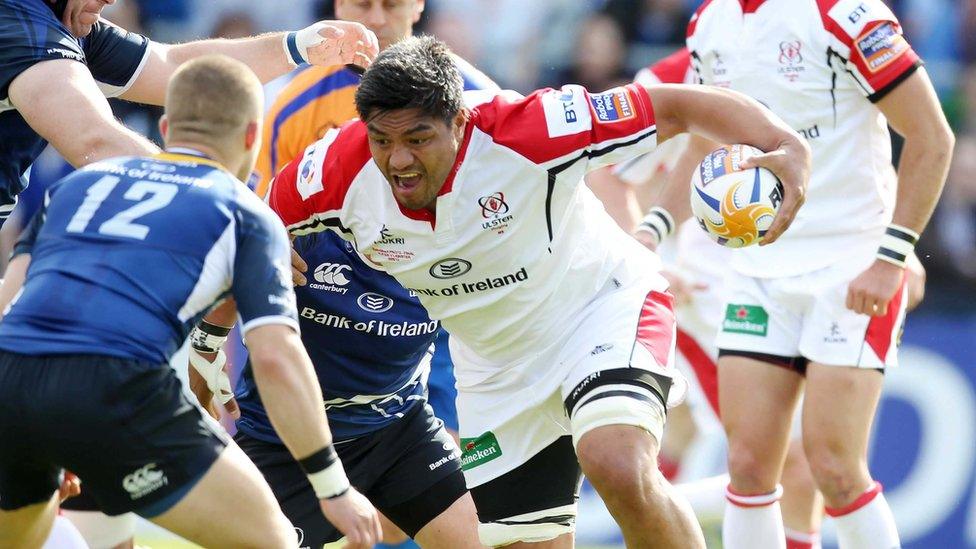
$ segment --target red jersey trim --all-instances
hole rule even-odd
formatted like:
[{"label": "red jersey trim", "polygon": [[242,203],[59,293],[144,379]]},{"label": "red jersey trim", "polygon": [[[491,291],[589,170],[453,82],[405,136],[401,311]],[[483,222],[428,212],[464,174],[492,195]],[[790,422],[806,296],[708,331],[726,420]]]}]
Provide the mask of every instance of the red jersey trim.
[{"label": "red jersey trim", "polygon": [[739,0],[743,10],[743,14],[748,14],[755,13],[760,6],[766,1],[764,0]]},{"label": "red jersey trim", "polygon": [[655,63],[647,69],[656,76],[661,83],[672,84],[680,84],[685,82],[685,78],[691,68],[691,59],[689,50],[684,47]]},{"label": "red jersey trim", "polygon": [[705,0],[699,7],[692,16],[688,24],[686,31],[686,38],[690,38],[694,33],[697,27],[698,20],[706,8],[711,4],[712,0]]},{"label": "red jersey trim", "polygon": [[678,350],[690,365],[701,388],[709,404],[716,416],[720,418],[718,387],[717,366],[714,360],[699,344],[695,339],[679,327],[676,334],[676,345]]}]

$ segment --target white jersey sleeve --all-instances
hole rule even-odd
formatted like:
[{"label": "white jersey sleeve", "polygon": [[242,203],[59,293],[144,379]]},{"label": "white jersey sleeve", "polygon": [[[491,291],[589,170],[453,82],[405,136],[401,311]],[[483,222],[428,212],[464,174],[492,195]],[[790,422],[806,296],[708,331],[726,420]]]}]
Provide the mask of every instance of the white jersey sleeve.
[{"label": "white jersey sleeve", "polygon": [[911,74],[921,65],[920,59],[903,35],[901,26],[892,11],[880,0],[817,0],[824,27],[831,34],[831,47],[845,61],[848,75],[856,82],[864,94],[874,103]]},{"label": "white jersey sleeve", "polygon": [[618,162],[653,150],[656,144],[656,130],[654,113],[650,97],[643,86],[632,84],[593,94],[580,85],[567,85],[558,90],[550,89],[540,90],[523,98],[500,94],[494,101],[477,107],[475,123],[498,144],[513,150],[537,165],[557,173],[564,167],[585,162],[587,171]]}]

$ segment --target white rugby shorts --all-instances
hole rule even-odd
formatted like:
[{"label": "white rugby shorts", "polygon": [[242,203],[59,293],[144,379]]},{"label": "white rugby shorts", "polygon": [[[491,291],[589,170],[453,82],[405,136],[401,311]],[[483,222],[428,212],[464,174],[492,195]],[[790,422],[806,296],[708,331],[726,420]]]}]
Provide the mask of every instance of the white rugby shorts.
[{"label": "white rugby shorts", "polygon": [[[576,317],[565,320],[576,325],[567,336],[522,360],[495,364],[475,354],[456,338],[451,338],[451,353],[457,371],[469,367],[484,371],[488,366],[499,372],[489,380],[467,386],[459,382],[457,402],[463,454],[462,463],[469,489],[476,487],[515,469],[562,436],[572,435],[575,444],[585,431],[602,425],[627,424],[642,427],[660,440],[665,417],[659,396],[650,396],[652,392],[629,385],[608,384],[609,373],[601,380],[601,372],[620,369],[643,370],[672,381],[668,396],[669,406],[681,402],[687,383],[673,366],[674,346],[674,318],[671,295],[666,293],[667,282],[655,272],[640,275],[614,278]],[[634,398],[603,398],[599,405],[590,406],[587,399],[611,391]],[[588,417],[585,424],[575,421],[578,417]],[[573,403],[573,409],[567,412],[567,402]]]},{"label": "white rugby shorts", "polygon": [[906,312],[907,288],[904,282],[889,304],[887,315],[874,317],[853,312],[846,307],[848,285],[874,261],[870,256],[869,261],[841,262],[804,274],[777,278],[756,278],[732,273],[726,282],[727,292],[723,319],[717,342],[722,354],[746,353],[816,362],[825,365],[880,369],[897,365],[897,348]]}]

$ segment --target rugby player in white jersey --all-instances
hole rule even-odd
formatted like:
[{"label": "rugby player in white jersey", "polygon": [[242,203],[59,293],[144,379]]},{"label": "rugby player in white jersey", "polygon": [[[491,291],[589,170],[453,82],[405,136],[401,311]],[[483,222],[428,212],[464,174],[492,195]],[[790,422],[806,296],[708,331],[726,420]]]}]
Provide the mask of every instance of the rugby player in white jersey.
[{"label": "rugby player in white jersey", "polygon": [[680,502],[656,468],[657,447],[663,427],[666,402],[680,399],[684,386],[672,366],[674,323],[671,300],[656,257],[618,228],[581,181],[588,170],[652,150],[658,142],[688,130],[722,141],[750,143],[769,153],[754,159],[780,175],[789,198],[773,228],[773,240],[785,229],[802,200],[810,160],[803,140],[768,111],[739,93],[696,87],[631,85],[593,94],[576,85],[523,96],[509,92],[467,110],[462,99],[461,78],[444,43],[428,37],[406,39],[384,50],[365,74],[355,97],[361,119],[331,131],[278,174],[267,198],[294,235],[329,229],[348,236],[363,257],[416,293],[429,312],[451,333],[457,380],[463,468],[478,510],[482,543],[493,546],[571,547],[580,468],[595,485],[632,547],[704,547],[702,534],[686,504]]},{"label": "rugby player in white jersey", "polygon": [[[725,506],[725,494],[729,479],[727,474],[714,475],[714,461],[725,459],[726,439],[719,420],[716,336],[720,328],[724,309],[724,280],[733,251],[711,241],[691,217],[688,174],[697,159],[682,155],[688,143],[688,134],[673,138],[652,152],[589,175],[587,181],[618,223],[652,251],[658,251],[667,267],[661,272],[668,280],[676,302],[676,364],[689,381],[689,395],[686,403],[691,410],[686,423],[675,422],[677,415],[672,411],[662,450],[671,452],[677,463],[676,490],[687,498],[699,520],[704,524],[721,522]],[[804,458],[797,419],[782,476],[784,494],[781,502],[787,549],[818,549],[823,505]],[[643,85],[665,83],[693,83],[697,81],[688,50],[681,49],[639,71],[634,80]],[[640,204],[648,202],[656,205],[641,219]],[[691,166],[680,166],[678,161],[691,162]],[[680,432],[687,425],[693,433]]]},{"label": "rugby player in white jersey", "polygon": [[[924,68],[903,35],[894,14],[879,0],[710,0],[692,17],[687,42],[698,77],[705,84],[742,91],[769,107],[805,137],[814,152],[814,168],[806,204],[791,228],[774,246],[744,248],[733,256],[723,327],[718,339],[720,406],[730,444],[728,501],[722,536],[729,549],[784,547],[778,481],[789,436],[791,415],[803,388],[802,430],[805,453],[829,514],[834,517],[841,548],[892,548],[900,544],[892,513],[867,467],[867,445],[886,367],[895,366],[898,336],[905,313],[905,264],[940,195],[954,140]],[[891,164],[890,138],[886,123],[905,138],[897,176]],[[687,154],[700,160],[714,145],[695,139]]]}]

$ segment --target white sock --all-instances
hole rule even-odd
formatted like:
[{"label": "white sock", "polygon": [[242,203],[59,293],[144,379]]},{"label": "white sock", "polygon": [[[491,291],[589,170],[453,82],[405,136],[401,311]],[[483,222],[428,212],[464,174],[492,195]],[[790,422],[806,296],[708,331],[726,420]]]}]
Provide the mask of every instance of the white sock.
[{"label": "white sock", "polygon": [[82,536],[70,521],[61,516],[57,516],[54,521],[53,526],[48,538],[44,544],[43,549],[88,549],[88,546]]},{"label": "white sock", "polygon": [[774,493],[750,496],[733,493],[730,485],[725,493],[728,501],[726,506],[722,531],[723,545],[724,549],[785,549],[785,534],[779,500],[782,495],[782,487],[778,485]]},{"label": "white sock", "polygon": [[822,549],[819,532],[800,532],[789,528],[785,528],[786,545],[787,549]]},{"label": "white sock", "polygon": [[726,504],[726,488],[729,483],[728,473],[711,477],[703,478],[689,482],[674,484],[675,489],[688,500],[699,521],[704,523],[715,522],[722,520]]},{"label": "white sock", "polygon": [[859,496],[854,502],[842,508],[826,508],[827,514],[835,519],[838,542],[841,549],[896,549],[901,547],[900,540],[892,513],[882,493],[882,485],[876,481],[872,487]]}]

